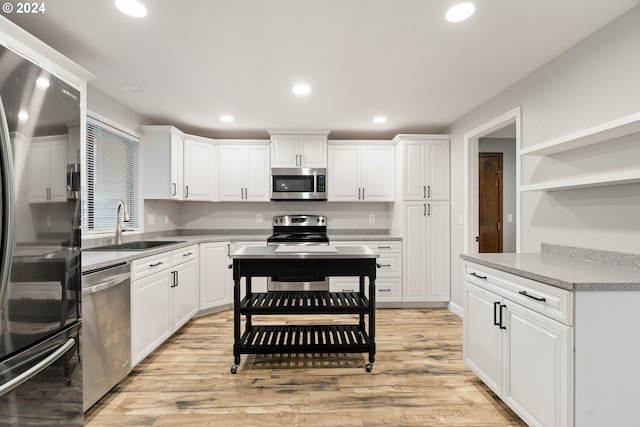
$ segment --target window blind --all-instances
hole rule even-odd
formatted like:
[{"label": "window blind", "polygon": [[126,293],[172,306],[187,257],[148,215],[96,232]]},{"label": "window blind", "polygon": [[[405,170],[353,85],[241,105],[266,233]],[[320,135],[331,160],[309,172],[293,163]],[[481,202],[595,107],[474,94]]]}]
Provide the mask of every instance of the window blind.
[{"label": "window blind", "polygon": [[139,139],[88,116],[87,121],[86,152],[85,185],[82,197],[82,230],[114,230],[116,225],[116,208],[119,201],[125,201],[130,215],[130,222],[121,224],[125,229],[138,228],[139,213],[137,212],[139,187],[138,178]]}]

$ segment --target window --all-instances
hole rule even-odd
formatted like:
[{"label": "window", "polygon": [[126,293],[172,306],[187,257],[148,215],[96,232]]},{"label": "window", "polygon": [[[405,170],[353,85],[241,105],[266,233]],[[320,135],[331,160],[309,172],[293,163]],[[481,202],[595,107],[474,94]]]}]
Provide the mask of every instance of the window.
[{"label": "window", "polygon": [[116,223],[116,208],[119,201],[125,201],[130,215],[130,223],[123,223],[123,228],[134,229],[138,228],[139,215],[138,208],[138,196],[139,188],[138,175],[139,139],[93,118],[87,117],[86,166],[83,171],[85,184],[82,196],[82,229],[90,231],[111,231],[115,229]]}]

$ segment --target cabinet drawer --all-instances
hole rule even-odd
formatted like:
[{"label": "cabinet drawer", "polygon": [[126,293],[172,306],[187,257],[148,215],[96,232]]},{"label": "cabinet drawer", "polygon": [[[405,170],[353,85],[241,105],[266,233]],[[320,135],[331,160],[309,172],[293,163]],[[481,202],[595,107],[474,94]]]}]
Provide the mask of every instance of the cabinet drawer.
[{"label": "cabinet drawer", "polygon": [[402,242],[398,241],[346,241],[342,242],[331,243],[336,246],[365,246],[369,248],[376,253],[382,254],[390,252],[393,253],[400,253],[402,250]]},{"label": "cabinet drawer", "polygon": [[171,252],[166,252],[154,255],[136,260],[131,263],[131,279],[136,280],[164,270],[170,268],[172,260]]},{"label": "cabinet drawer", "polygon": [[383,254],[376,260],[377,266],[377,277],[402,277],[402,259],[401,254]]},{"label": "cabinet drawer", "polygon": [[[376,302],[380,302],[401,301],[402,299],[402,278],[383,278],[377,280],[375,285],[376,291]],[[357,278],[347,277],[343,278],[333,277],[330,280],[330,290],[333,292],[358,292],[359,288],[359,281]],[[368,279],[365,279],[365,295],[368,295],[369,286]]]},{"label": "cabinet drawer", "polygon": [[569,325],[573,325],[573,292],[539,282],[481,265],[470,263],[464,263],[464,280],[496,293],[505,298],[515,302],[535,311]]},{"label": "cabinet drawer", "polygon": [[173,265],[176,265],[198,258],[198,247],[199,246],[195,245],[190,246],[178,249],[172,251],[172,255]]}]

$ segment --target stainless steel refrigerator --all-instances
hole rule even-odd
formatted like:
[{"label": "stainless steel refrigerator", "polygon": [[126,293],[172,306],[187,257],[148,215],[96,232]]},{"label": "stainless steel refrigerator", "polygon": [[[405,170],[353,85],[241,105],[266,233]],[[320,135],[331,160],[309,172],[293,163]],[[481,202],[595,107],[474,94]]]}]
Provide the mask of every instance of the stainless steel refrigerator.
[{"label": "stainless steel refrigerator", "polygon": [[83,426],[82,397],[82,375],[80,357],[81,305],[79,202],[73,191],[75,177],[66,171],[78,172],[69,165],[77,163],[79,154],[73,151],[79,149],[80,94],[76,89],[5,47],[0,45],[0,225],[0,426],[58,425]]}]

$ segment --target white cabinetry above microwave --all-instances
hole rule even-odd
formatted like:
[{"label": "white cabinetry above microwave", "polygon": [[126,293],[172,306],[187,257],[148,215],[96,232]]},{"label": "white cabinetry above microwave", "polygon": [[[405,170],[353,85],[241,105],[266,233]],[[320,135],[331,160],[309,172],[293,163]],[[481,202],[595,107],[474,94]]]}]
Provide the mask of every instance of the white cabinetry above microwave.
[{"label": "white cabinetry above microwave", "polygon": [[310,131],[304,134],[299,131],[292,133],[289,131],[269,131],[271,138],[271,168],[295,167],[316,168],[324,168],[327,164],[327,137],[328,131]]}]

